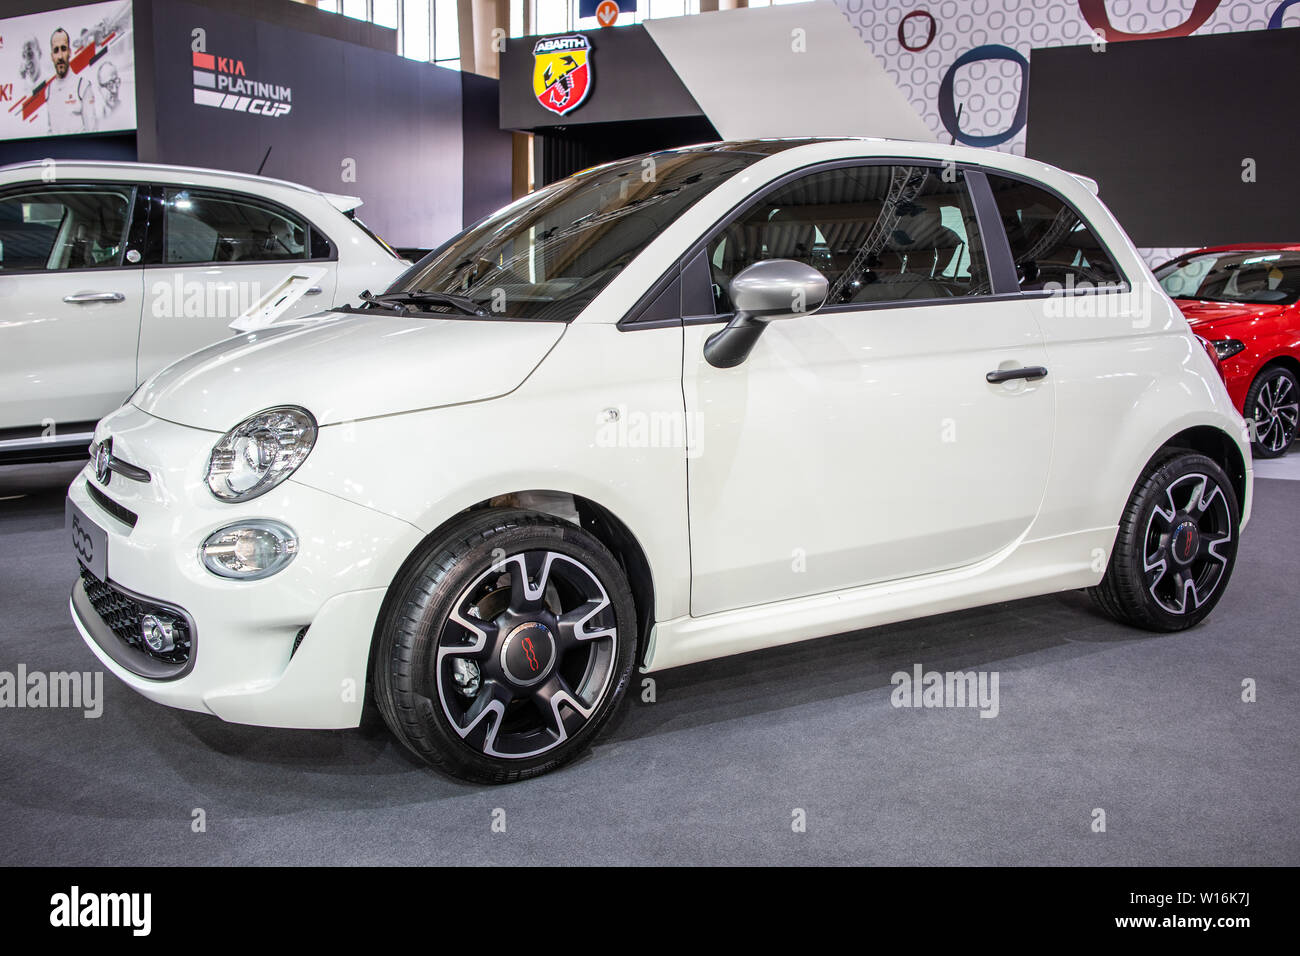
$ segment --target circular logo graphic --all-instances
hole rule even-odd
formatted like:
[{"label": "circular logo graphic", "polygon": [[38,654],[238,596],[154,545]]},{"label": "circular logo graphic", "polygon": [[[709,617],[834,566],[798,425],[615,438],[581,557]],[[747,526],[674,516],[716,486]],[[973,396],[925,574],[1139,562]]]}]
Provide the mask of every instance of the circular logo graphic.
[{"label": "circular logo graphic", "polygon": [[[996,146],[1014,137],[1025,125],[1027,118],[1027,103],[1029,63],[1027,59],[1015,50],[1000,44],[986,44],[967,51],[957,58],[949,68],[940,84],[938,100],[939,114],[944,125],[956,141],[966,145],[981,147]],[[959,125],[954,95],[954,77],[961,67],[984,60],[1007,60],[1019,66],[1021,73],[1021,87],[1011,124],[1004,132],[991,135],[975,135],[964,132]]]},{"label": "circular logo graphic", "polygon": [[1191,562],[1196,556],[1199,549],[1199,531],[1196,524],[1190,520],[1184,520],[1174,530],[1171,548],[1175,561],[1182,566]]},{"label": "circular logo graphic", "polygon": [[513,629],[507,637],[502,647],[501,656],[502,668],[509,680],[518,686],[525,687],[538,683],[548,675],[556,653],[553,636],[546,626],[538,622],[526,622]]},{"label": "circular logo graphic", "polygon": [[[900,19],[897,30],[897,36],[898,42],[903,49],[913,52],[919,52],[928,48],[935,38],[937,27],[937,22],[932,14],[924,10],[913,10]],[[918,44],[908,42],[906,28],[907,21],[922,18],[928,21],[927,26],[927,34],[924,40]]]}]

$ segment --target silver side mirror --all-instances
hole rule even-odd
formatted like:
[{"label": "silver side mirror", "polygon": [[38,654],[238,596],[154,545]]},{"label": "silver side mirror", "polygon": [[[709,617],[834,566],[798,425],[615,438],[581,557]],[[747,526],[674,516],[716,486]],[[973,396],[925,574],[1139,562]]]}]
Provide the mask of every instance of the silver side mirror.
[{"label": "silver side mirror", "polygon": [[704,345],[704,356],[711,365],[720,368],[734,367],[745,360],[768,322],[812,313],[823,307],[829,291],[829,281],[818,270],[806,264],[786,259],[763,260],[748,266],[733,278],[728,288],[736,312],[734,317],[725,328],[711,335]]}]

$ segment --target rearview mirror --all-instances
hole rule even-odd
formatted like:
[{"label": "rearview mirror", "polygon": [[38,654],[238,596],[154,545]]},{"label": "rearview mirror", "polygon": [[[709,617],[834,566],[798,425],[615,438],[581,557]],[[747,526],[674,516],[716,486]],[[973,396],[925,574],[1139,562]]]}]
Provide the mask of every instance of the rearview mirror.
[{"label": "rearview mirror", "polygon": [[704,346],[704,357],[712,365],[719,368],[735,367],[746,359],[768,322],[813,313],[823,306],[829,291],[829,282],[818,270],[806,264],[786,259],[774,259],[757,262],[744,269],[733,278],[729,286],[729,293],[736,312],[726,327],[710,336]]}]

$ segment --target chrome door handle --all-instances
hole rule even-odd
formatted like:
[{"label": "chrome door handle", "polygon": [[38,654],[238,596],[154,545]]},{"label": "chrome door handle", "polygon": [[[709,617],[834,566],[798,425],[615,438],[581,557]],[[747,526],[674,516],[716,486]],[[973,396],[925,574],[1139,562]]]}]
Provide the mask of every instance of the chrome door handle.
[{"label": "chrome door handle", "polygon": [[986,381],[993,384],[1019,379],[1023,379],[1031,381],[1041,379],[1047,376],[1048,370],[1041,366],[1029,366],[1025,367],[991,371],[986,374]]},{"label": "chrome door handle", "polygon": [[64,296],[63,301],[70,304],[84,304],[102,302],[120,302],[125,300],[125,294],[120,292],[84,292]]}]

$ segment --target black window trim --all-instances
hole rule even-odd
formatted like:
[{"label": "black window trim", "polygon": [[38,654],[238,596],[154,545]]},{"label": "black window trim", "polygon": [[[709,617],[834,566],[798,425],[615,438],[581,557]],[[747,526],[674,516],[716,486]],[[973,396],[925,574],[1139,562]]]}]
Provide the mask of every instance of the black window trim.
[{"label": "black window trim", "polygon": [[[709,243],[738,216],[742,215],[772,192],[806,176],[842,168],[902,164],[942,169],[949,165],[943,160],[926,157],[886,156],[844,158],[812,163],[787,172],[737,203],[709,227],[637,302],[616,326],[621,332],[682,325],[717,324],[728,322],[734,313],[683,316],[675,320],[639,321],[639,317],[665,288],[672,277],[683,274],[682,293],[683,301],[688,294],[684,270],[695,256],[704,253]],[[966,180],[993,289],[988,295],[937,299],[898,300],[870,303],[842,303],[825,306],[817,311],[818,315],[900,308],[1019,299],[1025,296],[1018,288],[1010,289],[999,287],[993,256],[988,243],[988,209],[981,210],[978,191],[971,185],[971,179],[983,177],[983,168],[969,163],[955,163]],[[1005,236],[1001,236],[1001,241],[1010,255]],[[1001,232],[1000,222],[996,218],[997,232]]]},{"label": "black window trim", "polygon": [[[306,215],[279,202],[259,195],[225,187],[153,181],[148,185],[159,210],[156,224],[150,217],[147,251],[142,263],[146,269],[169,268],[235,267],[241,265],[271,265],[282,263],[337,262],[339,245],[322,229]],[[227,261],[213,260],[198,262],[165,262],[165,194],[167,189],[181,189],[185,188],[228,195],[240,199],[246,199],[284,215],[304,222],[309,230],[307,240],[310,249],[312,231],[325,240],[330,250],[329,256],[294,259],[263,259]]]},{"label": "black window trim", "polygon": [[[958,161],[955,166],[963,172],[974,209],[992,289],[989,295],[936,299],[899,300],[871,303],[843,303],[823,307],[816,314],[821,314],[1035,299],[1066,295],[1121,294],[1132,292],[1134,287],[1109,245],[1104,242],[1088,218],[1069,200],[1049,184],[996,167]],[[1072,210],[1105,251],[1121,280],[1116,285],[1054,290],[1022,290],[1015,275],[1014,260],[987,175],[996,175],[1044,190]],[[928,157],[880,156],[847,158],[809,164],[787,172],[733,206],[679,257],[615,326],[622,332],[690,325],[726,323],[734,313],[682,316],[678,319],[638,320],[641,316],[675,277],[682,275],[682,299],[688,295],[684,271],[695,255],[702,253],[721,230],[772,191],[806,175],[838,168],[859,166],[905,164],[944,168],[946,161]]]},{"label": "black window trim", "polygon": [[44,190],[94,189],[107,186],[119,188],[131,193],[124,234],[125,240],[117,264],[52,270],[47,268],[37,269],[14,269],[0,268],[0,276],[92,274],[101,274],[115,271],[140,269],[142,264],[125,261],[126,252],[136,247],[138,217],[140,212],[140,201],[145,190],[140,183],[129,180],[90,180],[81,178],[66,182],[31,181],[0,187],[0,202],[17,195]]}]

